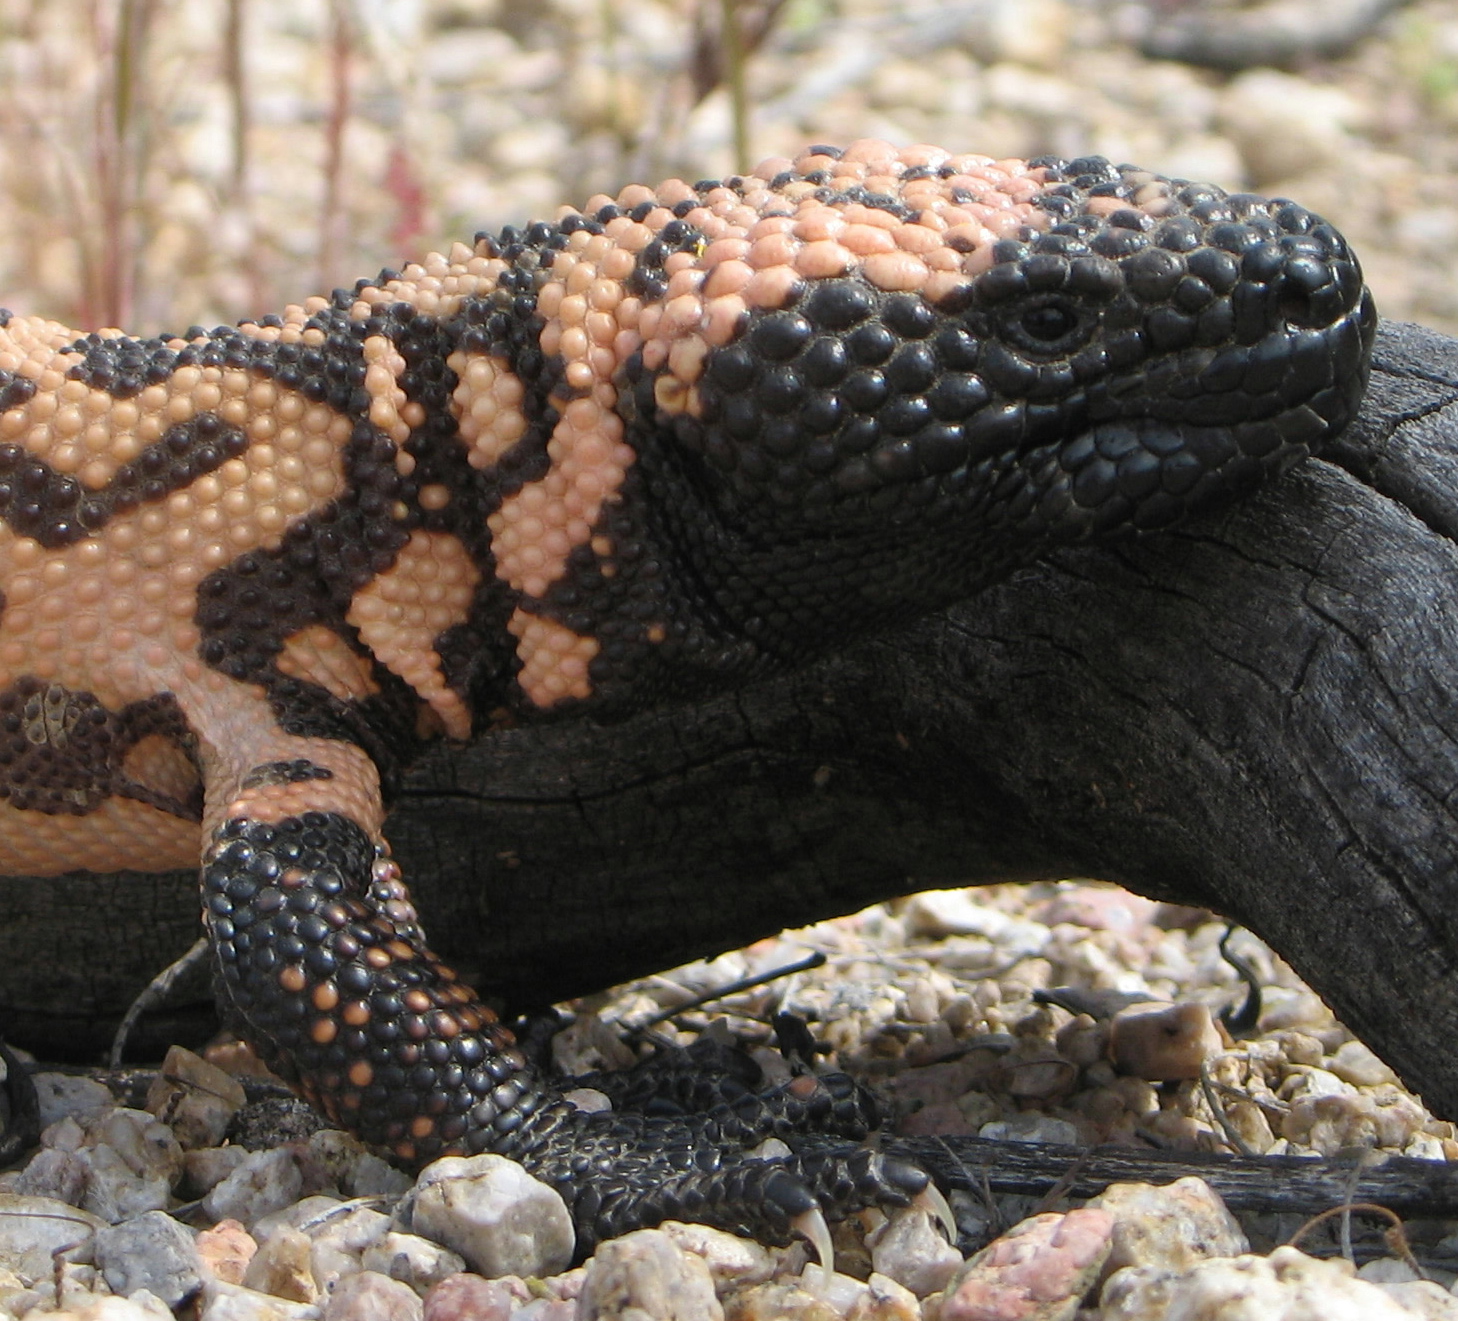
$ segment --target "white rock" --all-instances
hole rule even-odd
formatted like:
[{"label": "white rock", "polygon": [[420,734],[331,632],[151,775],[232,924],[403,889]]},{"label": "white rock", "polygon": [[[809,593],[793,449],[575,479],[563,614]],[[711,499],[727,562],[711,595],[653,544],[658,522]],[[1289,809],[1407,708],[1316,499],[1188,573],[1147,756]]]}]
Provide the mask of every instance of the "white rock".
[{"label": "white rock", "polygon": [[576,1238],[566,1205],[554,1190],[527,1174],[521,1166],[502,1157],[487,1154],[468,1158],[446,1157],[426,1167],[418,1180],[411,1229],[460,1253],[471,1268],[488,1277],[508,1274],[549,1276],[564,1270],[570,1263]]},{"label": "white rock", "polygon": [[74,1118],[67,1115],[44,1128],[41,1134],[40,1144],[43,1148],[74,1152],[81,1148],[85,1141],[85,1128]]},{"label": "white rock", "polygon": [[310,1261],[313,1278],[320,1291],[328,1292],[338,1280],[359,1273],[362,1254],[390,1230],[391,1218],[367,1205],[322,1195],[313,1195],[259,1220],[253,1227],[254,1236],[262,1245],[278,1234],[303,1233],[311,1243]]},{"label": "white rock", "polygon": [[170,1181],[163,1175],[148,1177],[138,1176],[123,1157],[107,1144],[84,1147],[76,1156],[86,1168],[86,1183],[81,1206],[111,1223],[116,1223],[151,1210],[161,1210],[170,1203]]},{"label": "white rock", "polygon": [[918,1206],[895,1211],[867,1240],[875,1271],[895,1281],[920,1297],[942,1290],[962,1265],[963,1258],[954,1245],[949,1243],[926,1211]]},{"label": "white rock", "polygon": [[1249,1252],[1248,1240],[1222,1200],[1202,1179],[1188,1176],[1164,1187],[1143,1183],[1121,1183],[1113,1185],[1088,1205],[1100,1207],[1114,1217],[1113,1244],[1106,1268],[1109,1273],[1130,1266],[1155,1266],[1179,1271],[1207,1258],[1236,1256]]},{"label": "white rock", "polygon": [[964,889],[921,892],[908,901],[904,916],[910,930],[917,934],[935,937],[951,935],[976,935],[992,941],[1000,947],[1024,953],[1037,953],[1045,947],[1051,935],[1050,929],[1045,925],[1013,917],[996,909],[976,903]]},{"label": "white rock", "polygon": [[735,1291],[729,1299],[734,1321],[836,1321],[860,1298],[859,1282],[845,1276],[836,1276],[829,1289],[832,1296],[826,1297],[827,1287],[818,1274],[818,1268],[811,1268],[817,1277],[813,1283],[796,1279],[778,1279]]},{"label": "white rock", "polygon": [[961,42],[986,64],[1007,60],[1022,65],[1053,69],[1061,68],[1073,21],[1064,0],[992,0],[981,5],[969,8],[970,18],[961,35]]},{"label": "white rock", "polygon": [[1079,1141],[1079,1134],[1075,1125],[1067,1121],[1027,1111],[1005,1120],[992,1121],[981,1126],[978,1131],[978,1137],[1003,1141],[1042,1142],[1075,1146]]},{"label": "white rock", "polygon": [[1290,1141],[1311,1147],[1324,1155],[1333,1155],[1343,1148],[1355,1146],[1376,1146],[1401,1149],[1421,1128],[1427,1119],[1420,1106],[1395,1088],[1385,1088],[1379,1093],[1367,1092],[1342,1095],[1306,1096],[1294,1101],[1282,1120],[1281,1134]]},{"label": "white rock", "polygon": [[27,1286],[50,1279],[54,1270],[53,1253],[72,1244],[81,1245],[67,1253],[67,1259],[74,1262],[91,1262],[94,1233],[107,1226],[107,1222],[84,1210],[47,1198],[0,1194],[0,1260]]},{"label": "white rock", "polygon": [[331,1289],[337,1280],[356,1274],[362,1269],[362,1255],[383,1239],[390,1229],[391,1218],[369,1206],[343,1203],[337,1211],[302,1227],[313,1241],[311,1262],[314,1277],[322,1291]]},{"label": "white rock", "polygon": [[869,1283],[839,1272],[826,1273],[813,1263],[806,1266],[799,1276],[783,1282],[798,1287],[799,1295],[774,1295],[775,1283],[762,1290],[749,1290],[730,1301],[729,1314],[739,1321],[743,1310],[741,1298],[757,1298],[759,1310],[754,1321],[789,1321],[829,1321],[833,1317],[869,1321],[873,1318],[889,1320],[907,1312],[906,1301],[910,1302],[910,1315],[919,1321],[920,1311],[915,1295],[887,1277],[873,1274],[877,1284],[874,1294]]},{"label": "white rock", "polygon": [[1102,1321],[1412,1321],[1413,1314],[1390,1298],[1383,1288],[1355,1278],[1350,1264],[1338,1259],[1322,1262],[1283,1245],[1266,1257],[1244,1256],[1207,1260],[1178,1273],[1157,1267],[1131,1267],[1114,1273],[1106,1283],[1101,1295]]},{"label": "white rock", "polygon": [[100,1083],[85,1077],[53,1073],[39,1073],[33,1076],[39,1103],[39,1120],[42,1130],[67,1117],[73,1118],[83,1126],[115,1107],[116,1103],[109,1089]]},{"label": "white rock", "polygon": [[728,1288],[767,1281],[771,1278],[784,1260],[786,1250],[769,1248],[748,1239],[704,1225],[673,1221],[667,1221],[657,1227],[681,1248],[703,1259],[708,1267],[718,1293],[723,1294]]},{"label": "white rock", "polygon": [[184,1169],[179,1191],[193,1198],[203,1197],[243,1164],[251,1154],[244,1147],[228,1146],[202,1149],[184,1152]]},{"label": "white rock", "polygon": [[465,1269],[464,1259],[457,1253],[419,1235],[389,1232],[366,1248],[361,1255],[361,1265],[364,1270],[384,1275],[409,1286],[422,1296],[435,1284]]},{"label": "white rock", "polygon": [[703,1259],[680,1248],[670,1236],[657,1229],[647,1229],[601,1244],[588,1266],[578,1305],[578,1321],[635,1321],[648,1317],[656,1321],[721,1321],[725,1313],[717,1298],[711,1274]]},{"label": "white rock", "polygon": [[204,1302],[198,1321],[317,1321],[321,1314],[318,1305],[295,1303],[272,1297],[244,1287],[210,1279],[205,1283],[203,1296]]},{"label": "white rock", "polygon": [[94,1310],[85,1314],[82,1321],[172,1321],[175,1313],[162,1300],[143,1288],[124,1298],[114,1297],[102,1299]]},{"label": "white rock", "polygon": [[1303,1099],[1331,1096],[1352,1096],[1357,1094],[1356,1088],[1330,1071],[1318,1067],[1300,1066],[1292,1069],[1279,1091],[1280,1098],[1292,1103]]},{"label": "white rock", "polygon": [[864,1291],[855,1301],[846,1315],[846,1321],[921,1321],[922,1309],[915,1293],[896,1281],[874,1271],[865,1283]]},{"label": "white rock", "polygon": [[302,1190],[302,1178],[296,1161],[289,1150],[280,1150],[252,1152],[242,1164],[208,1192],[202,1203],[203,1213],[213,1220],[234,1219],[250,1228],[262,1217],[294,1202]]},{"label": "white rock", "polygon": [[1342,1044],[1328,1062],[1329,1071],[1354,1086],[1375,1086],[1381,1084],[1396,1084],[1398,1080],[1392,1069],[1361,1041],[1351,1040]]},{"label": "white rock", "polygon": [[1403,1282],[1383,1283],[1378,1286],[1392,1299],[1406,1309],[1410,1315],[1423,1321],[1458,1321],[1458,1299],[1438,1284],[1428,1280],[1412,1280]]},{"label": "white rock", "polygon": [[347,1213],[350,1208],[342,1199],[332,1195],[316,1193],[263,1216],[250,1228],[253,1236],[261,1242],[282,1227],[310,1232],[316,1230],[328,1222]]},{"label": "white rock", "polygon": [[146,1111],[118,1107],[88,1126],[86,1137],[88,1143],[105,1144],[120,1156],[136,1176],[145,1180],[164,1179],[170,1187],[176,1184],[183,1170],[182,1150],[171,1128]]},{"label": "white rock", "polygon": [[1407,1262],[1397,1257],[1380,1257],[1367,1262],[1356,1271],[1357,1277],[1375,1284],[1403,1283],[1413,1281],[1421,1278]]},{"label": "white rock", "polygon": [[83,1200],[88,1171],[87,1163],[77,1152],[43,1147],[31,1159],[15,1180],[13,1191],[21,1195],[47,1197],[73,1205],[80,1205]]},{"label": "white rock", "polygon": [[[106,1295],[67,1295],[64,1310],[53,1314],[55,1321],[145,1321],[171,1321],[173,1312],[145,1291],[139,1290],[134,1298],[124,1298]],[[37,1311],[29,1313],[39,1321],[43,1313]]]},{"label": "white rock", "polygon": [[198,1292],[202,1283],[203,1266],[191,1231],[161,1210],[154,1210],[97,1232],[94,1249],[96,1262],[113,1294],[129,1295],[138,1290],[146,1290],[174,1309]]},{"label": "white rock", "polygon": [[241,1282],[244,1287],[276,1297],[299,1303],[316,1303],[321,1293],[312,1270],[312,1241],[306,1233],[288,1226],[279,1226],[262,1241],[248,1263]]}]

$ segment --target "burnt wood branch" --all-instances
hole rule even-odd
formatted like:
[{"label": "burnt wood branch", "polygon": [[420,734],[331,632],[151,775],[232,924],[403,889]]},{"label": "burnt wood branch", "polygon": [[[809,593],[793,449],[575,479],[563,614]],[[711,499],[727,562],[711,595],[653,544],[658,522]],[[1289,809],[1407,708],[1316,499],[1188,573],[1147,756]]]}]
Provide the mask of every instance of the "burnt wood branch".
[{"label": "burnt wood branch", "polygon": [[1168,1152],[1109,1146],[1089,1149],[1048,1143],[1005,1142],[971,1137],[898,1139],[887,1144],[888,1149],[923,1166],[945,1187],[980,1194],[1060,1195],[1076,1199],[1092,1198],[1117,1182],[1145,1182],[1162,1185],[1184,1177],[1201,1177],[1235,1212],[1257,1214],[1292,1214],[1311,1217],[1333,1207],[1359,1203],[1379,1204],[1405,1218],[1450,1217],[1458,1203],[1458,1169],[1445,1162],[1397,1156],[1366,1166],[1360,1157],[1321,1159],[1291,1156],[1245,1157],[1220,1153]]},{"label": "burnt wood branch", "polygon": [[[1415,327],[1387,324],[1379,341],[1372,390],[1359,421],[1336,446],[1234,511],[1147,541],[1063,553],[970,602],[817,667],[713,701],[606,726],[567,724],[498,732],[466,751],[437,754],[407,779],[388,829],[436,944],[487,991],[520,1008],[550,1002],[921,887],[1075,875],[1107,877],[1151,896],[1215,908],[1265,937],[1438,1114],[1458,1116],[1458,1065],[1450,1049],[1458,1023],[1458,858],[1451,801],[1458,779],[1458,546],[1458,343]],[[129,997],[196,937],[196,879],[189,873],[1,881],[9,920],[0,931],[0,1011],[16,1039],[49,1054],[97,1049]]]},{"label": "burnt wood branch", "polygon": [[1318,60],[1338,58],[1347,53],[1393,11],[1402,7],[1408,0],[1273,0],[1250,7],[1200,4],[1150,6],[1140,47],[1147,58],[1172,59],[1220,70],[1236,71],[1259,66],[1290,66]]}]

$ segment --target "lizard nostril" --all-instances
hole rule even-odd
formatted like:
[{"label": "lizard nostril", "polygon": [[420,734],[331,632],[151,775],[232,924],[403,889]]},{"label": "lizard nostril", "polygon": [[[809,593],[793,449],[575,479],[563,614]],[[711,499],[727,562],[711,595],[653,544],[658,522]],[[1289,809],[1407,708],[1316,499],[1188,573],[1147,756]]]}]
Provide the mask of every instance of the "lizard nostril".
[{"label": "lizard nostril", "polygon": [[1286,262],[1277,281],[1279,305],[1282,316],[1292,324],[1313,328],[1328,325],[1346,310],[1346,300],[1329,264],[1308,256],[1297,256]]}]

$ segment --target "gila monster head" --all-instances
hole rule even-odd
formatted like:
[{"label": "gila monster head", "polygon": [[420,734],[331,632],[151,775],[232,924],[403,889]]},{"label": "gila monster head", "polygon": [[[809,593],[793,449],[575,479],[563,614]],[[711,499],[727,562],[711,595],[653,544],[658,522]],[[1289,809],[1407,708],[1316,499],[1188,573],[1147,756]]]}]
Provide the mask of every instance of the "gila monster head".
[{"label": "gila monster head", "polygon": [[[1310,452],[1352,417],[1362,392],[1375,314],[1352,252],[1331,225],[1295,204],[1176,181],[1099,159],[1037,160],[973,194],[953,164],[902,167],[894,187],[847,184],[812,157],[771,181],[783,194],[814,186],[777,238],[791,267],[846,264],[844,274],[785,282],[779,296],[753,300],[732,342],[709,350],[700,373],[676,373],[673,362],[640,378],[637,395],[647,405],[648,387],[682,450],[694,456],[717,508],[736,521],[837,534],[878,523],[974,520],[1017,542],[1080,540],[1119,528],[1155,529],[1239,491]],[[828,209],[877,252],[853,259],[809,253],[834,241],[799,235],[834,230]],[[950,211],[991,211],[983,223],[927,224],[930,197]]]},{"label": "gila monster head", "polygon": [[[716,673],[741,655],[795,657],[974,592],[1050,546],[1163,526],[1243,492],[1311,452],[1353,416],[1364,388],[1375,313],[1354,256],[1333,227],[1300,206],[1171,179],[1101,159],[1010,161],[864,142],[765,164],[752,177],[631,189],[565,217],[538,305],[544,350],[558,353],[587,426],[607,416],[623,442],[607,500],[560,580],[524,607],[598,647],[580,693],[599,696],[648,649],[663,659],[700,655]],[[646,560],[657,576],[648,587],[634,568]],[[585,366],[596,348],[612,373]],[[592,332],[593,307],[613,334]],[[497,537],[511,564],[517,543]]]}]

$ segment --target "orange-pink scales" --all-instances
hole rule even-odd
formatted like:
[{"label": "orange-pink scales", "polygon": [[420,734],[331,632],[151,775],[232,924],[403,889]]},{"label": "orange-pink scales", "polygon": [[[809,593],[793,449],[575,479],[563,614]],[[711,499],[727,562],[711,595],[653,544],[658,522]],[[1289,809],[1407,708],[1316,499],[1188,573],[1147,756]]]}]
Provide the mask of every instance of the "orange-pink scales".
[{"label": "orange-pink scales", "polygon": [[[989,267],[995,241],[1050,222],[1033,201],[1044,186],[1044,171],[1026,163],[863,139],[838,157],[814,153],[764,162],[742,188],[719,186],[701,193],[680,179],[588,199],[585,215],[614,205],[621,211],[595,234],[579,229],[555,258],[537,297],[542,353],[562,358],[570,396],[554,400],[562,414],[548,445],[549,471],[502,502],[489,519],[497,575],[525,597],[509,622],[523,666],[518,683],[540,708],[592,693],[588,669],[599,643],[544,617],[533,607],[565,573],[572,550],[588,543],[605,501],[614,500],[635,454],[625,442],[615,380],[629,357],[641,351],[644,368],[656,372],[655,401],[665,413],[699,415],[698,383],[709,352],[732,341],[751,310],[781,308],[804,281],[856,273],[885,291],[918,291],[935,303]],[[472,465],[485,470],[526,432],[521,385],[502,360],[457,351],[448,362],[461,379],[453,401]],[[664,261],[665,293],[647,302],[628,291],[639,254],[675,219],[703,235],[696,250],[673,252]],[[894,197],[913,219],[855,201],[819,201],[827,193],[858,191]]]}]

